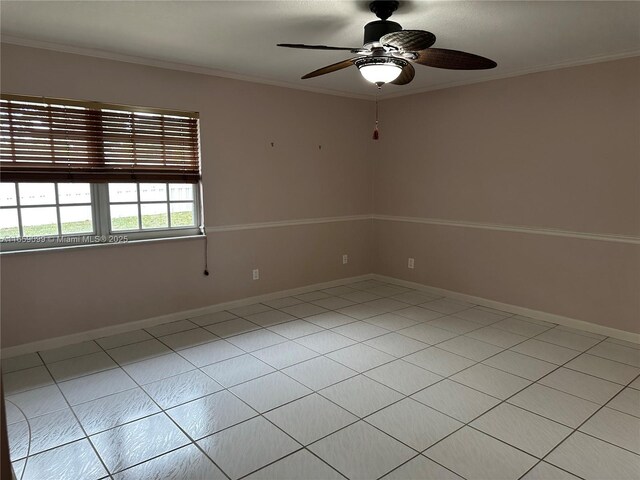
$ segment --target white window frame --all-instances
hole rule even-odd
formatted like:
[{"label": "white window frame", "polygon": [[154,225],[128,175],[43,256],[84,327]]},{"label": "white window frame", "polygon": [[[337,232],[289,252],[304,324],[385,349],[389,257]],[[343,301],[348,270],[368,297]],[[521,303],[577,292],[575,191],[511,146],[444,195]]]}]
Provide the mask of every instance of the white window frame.
[{"label": "white window frame", "polygon": [[[18,238],[0,239],[0,253],[6,253],[19,251],[94,245],[117,244],[127,243],[131,241],[168,239],[187,236],[202,235],[204,231],[202,224],[202,211],[201,184],[193,184],[193,195],[194,225],[181,227],[142,228],[134,230],[112,230],[108,187],[107,183],[90,183],[91,205],[94,231],[90,233],[79,233],[63,234],[60,223],[59,206],[71,206],[75,204],[60,204],[57,195],[57,184],[67,182],[50,182],[56,184],[56,205],[43,205],[57,208],[58,235],[52,236],[22,236]],[[16,184],[16,206],[20,220],[19,186]],[[170,207],[169,192],[167,191],[168,224],[170,225]],[[168,185],[175,182],[129,182],[138,184],[151,183],[164,183]],[[141,205],[138,187],[138,202],[126,202]],[[159,200],[157,203],[166,203]],[[39,204],[32,207],[40,207]],[[13,207],[1,207],[4,209]]]}]

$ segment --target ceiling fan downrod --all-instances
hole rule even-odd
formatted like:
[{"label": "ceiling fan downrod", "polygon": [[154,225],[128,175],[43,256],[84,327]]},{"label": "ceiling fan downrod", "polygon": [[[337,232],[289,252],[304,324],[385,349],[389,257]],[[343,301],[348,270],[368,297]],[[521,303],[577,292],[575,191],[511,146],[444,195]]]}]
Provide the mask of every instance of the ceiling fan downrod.
[{"label": "ceiling fan downrod", "polygon": [[403,26],[395,22],[387,20],[399,6],[399,1],[375,0],[369,4],[370,11],[376,15],[381,20],[373,21],[365,25],[364,30],[364,39],[363,44],[365,47],[378,42],[381,37],[389,33],[401,31]]}]

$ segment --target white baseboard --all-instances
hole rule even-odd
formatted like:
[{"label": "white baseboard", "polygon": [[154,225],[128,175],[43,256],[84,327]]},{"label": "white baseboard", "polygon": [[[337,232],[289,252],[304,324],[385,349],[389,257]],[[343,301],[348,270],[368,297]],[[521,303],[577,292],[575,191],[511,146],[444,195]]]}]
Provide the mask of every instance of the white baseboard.
[{"label": "white baseboard", "polygon": [[512,313],[548,322],[579,329],[617,339],[636,343],[640,343],[640,334],[617,329],[551,313],[540,311],[474,296],[418,283],[399,279],[382,275],[374,274],[373,278],[377,280],[395,284],[422,291],[458,299],[463,301]]},{"label": "white baseboard", "polygon": [[358,281],[373,279],[373,273],[359,276],[351,277],[280,291],[212,305],[200,308],[177,312],[169,314],[86,331],[74,334],[57,337],[5,348],[0,351],[0,358],[8,358],[24,354],[61,347],[77,343],[136,330],[216,312],[224,310],[267,301],[286,296],[296,295],[316,290],[329,288]]},{"label": "white baseboard", "polygon": [[332,287],[363,280],[374,279],[426,292],[454,298],[467,302],[570,327],[618,339],[636,343],[640,343],[640,334],[625,331],[580,320],[509,304],[448,290],[377,274],[367,274],[359,276],[345,278],[246,298],[203,307],[106,327],[40,341],[4,348],[0,352],[0,358],[8,358],[24,354],[61,347],[81,342],[149,327],[238,307],[271,300],[285,296],[295,295]]}]

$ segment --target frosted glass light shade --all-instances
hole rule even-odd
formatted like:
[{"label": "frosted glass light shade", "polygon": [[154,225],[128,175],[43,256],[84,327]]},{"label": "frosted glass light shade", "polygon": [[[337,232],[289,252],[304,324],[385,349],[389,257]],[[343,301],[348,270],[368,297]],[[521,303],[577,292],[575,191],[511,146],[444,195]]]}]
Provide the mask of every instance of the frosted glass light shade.
[{"label": "frosted glass light shade", "polygon": [[388,83],[396,79],[400,74],[402,70],[401,66],[394,63],[380,63],[378,64],[365,64],[359,67],[359,70],[362,76],[368,81],[375,84]]}]

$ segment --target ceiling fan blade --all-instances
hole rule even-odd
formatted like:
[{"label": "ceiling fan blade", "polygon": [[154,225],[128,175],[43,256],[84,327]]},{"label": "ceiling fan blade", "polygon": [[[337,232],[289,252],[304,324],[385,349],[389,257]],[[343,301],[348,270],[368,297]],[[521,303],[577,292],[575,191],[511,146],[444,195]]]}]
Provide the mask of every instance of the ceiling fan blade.
[{"label": "ceiling fan blade", "polygon": [[403,30],[395,32],[389,33],[380,38],[380,43],[385,47],[401,51],[410,52],[424,50],[430,47],[435,43],[436,39],[435,35],[430,32],[419,30]]},{"label": "ceiling fan blade", "polygon": [[326,66],[322,68],[318,69],[303,76],[302,79],[306,79],[311,78],[330,73],[346,68],[354,64],[355,60],[363,57],[355,57],[350,59],[344,60],[331,65]]},{"label": "ceiling fan blade", "polygon": [[348,51],[359,50],[361,47],[337,47],[321,45],[292,44],[277,44],[277,46],[281,47],[301,49],[324,50],[331,50]]},{"label": "ceiling fan blade", "polygon": [[389,83],[397,85],[405,85],[411,82],[415,75],[415,70],[413,66],[408,62],[403,68],[401,73],[395,80]]},{"label": "ceiling fan blade", "polygon": [[497,65],[495,61],[477,55],[455,50],[432,48],[416,52],[418,56],[413,62],[436,68],[460,70],[475,70],[495,68]]}]

